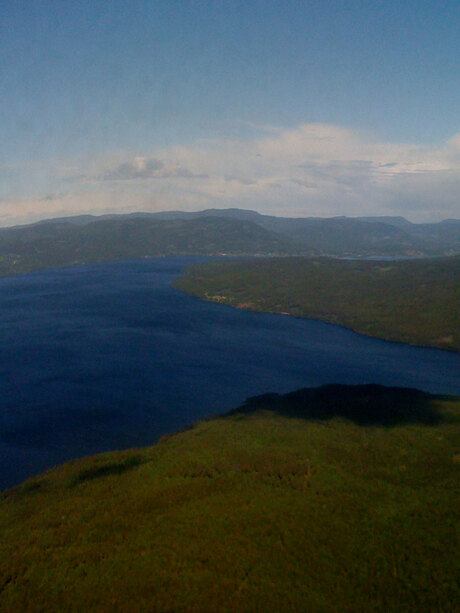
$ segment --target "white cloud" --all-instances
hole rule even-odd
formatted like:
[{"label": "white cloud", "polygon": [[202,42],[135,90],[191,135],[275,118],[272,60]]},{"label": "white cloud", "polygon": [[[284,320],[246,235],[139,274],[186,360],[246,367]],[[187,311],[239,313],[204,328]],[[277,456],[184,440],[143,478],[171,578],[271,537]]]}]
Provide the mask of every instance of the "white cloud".
[{"label": "white cloud", "polygon": [[0,201],[0,216],[14,216],[11,208],[16,206],[15,217],[25,218],[82,212],[179,209],[196,210],[212,206],[221,208],[231,206],[254,209],[264,213],[291,216],[375,215],[400,214],[414,221],[433,221],[448,217],[460,217],[460,133],[438,146],[422,146],[409,143],[381,142],[364,134],[338,126],[326,124],[306,124],[290,130],[274,129],[254,130],[248,125],[248,137],[220,137],[198,141],[194,144],[157,150],[146,156],[125,156],[89,163],[85,169],[80,165],[79,174],[69,186],[73,191],[64,197],[46,201],[41,198],[29,199],[29,204]]},{"label": "white cloud", "polygon": [[154,157],[137,156],[133,158],[106,169],[100,173],[95,175],[81,174],[70,178],[73,180],[94,182],[103,181],[131,181],[141,179],[187,178],[206,178],[208,175],[195,175],[188,169],[177,163],[165,163],[161,160]]}]

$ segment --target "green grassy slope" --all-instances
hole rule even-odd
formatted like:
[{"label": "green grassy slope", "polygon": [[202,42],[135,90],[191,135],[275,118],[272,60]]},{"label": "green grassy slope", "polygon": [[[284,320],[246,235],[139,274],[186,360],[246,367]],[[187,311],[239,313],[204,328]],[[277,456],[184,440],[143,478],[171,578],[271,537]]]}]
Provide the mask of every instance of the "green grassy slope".
[{"label": "green grassy slope", "polygon": [[[457,553],[460,400],[368,386],[360,388],[336,387],[297,393],[283,398],[272,395],[248,402],[239,412],[207,422],[163,440],[150,448],[107,454],[68,463],[3,494],[0,504],[0,610],[5,612],[52,611],[184,612],[303,611],[314,612],[427,611],[453,612],[460,596],[455,565]],[[385,416],[393,406],[391,425]]]},{"label": "green grassy slope", "polygon": [[445,258],[402,261],[371,261],[341,260],[326,258],[278,258],[237,262],[222,262],[205,264],[188,269],[182,278],[176,281],[176,286],[190,294],[234,306],[261,311],[288,313],[296,316],[313,318],[348,327],[361,333],[386,339],[459,351],[460,345],[460,255]]}]

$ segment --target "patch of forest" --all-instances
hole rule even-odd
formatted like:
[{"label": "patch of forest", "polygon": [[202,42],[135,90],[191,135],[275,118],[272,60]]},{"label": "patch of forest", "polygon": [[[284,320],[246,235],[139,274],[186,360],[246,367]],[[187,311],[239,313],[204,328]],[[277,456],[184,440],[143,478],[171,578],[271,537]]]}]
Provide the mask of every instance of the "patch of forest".
[{"label": "patch of forest", "polygon": [[152,447],[105,454],[74,461],[30,479],[0,496],[0,610],[5,611],[119,611],[128,612],[213,611],[229,612],[240,611],[454,611],[460,596],[455,562],[458,558],[458,475],[460,464],[460,400],[411,390],[373,386],[326,386],[280,396],[275,394],[249,399],[242,407],[222,417],[202,422],[190,429],[165,438]]},{"label": "patch of forest", "polygon": [[450,350],[460,351],[460,255],[451,257],[408,260],[379,261],[294,257],[207,263],[190,267],[175,283],[176,287],[194,296],[242,308],[316,319],[344,326],[360,333],[389,340]]}]

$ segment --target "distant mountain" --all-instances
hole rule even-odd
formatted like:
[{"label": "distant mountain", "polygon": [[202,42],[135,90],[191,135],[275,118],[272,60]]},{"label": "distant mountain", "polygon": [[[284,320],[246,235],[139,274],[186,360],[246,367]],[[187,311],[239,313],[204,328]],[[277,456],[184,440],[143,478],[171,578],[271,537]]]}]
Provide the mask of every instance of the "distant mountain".
[{"label": "distant mountain", "polygon": [[178,219],[165,220],[145,216],[117,216],[112,218],[96,219],[87,223],[56,220],[0,231],[0,276],[58,266],[154,256],[193,255],[285,255],[295,252],[295,247],[286,239],[251,222],[234,219],[207,217],[198,217],[186,220]]},{"label": "distant mountain", "polygon": [[415,224],[410,222],[402,217],[382,217],[378,218],[358,218],[364,221],[379,221],[388,225],[391,225],[404,231],[424,244],[426,248],[436,250],[442,249],[444,253],[452,254],[460,252],[460,220],[453,219],[449,219],[436,223],[427,223]]},{"label": "distant mountain", "polygon": [[445,220],[439,223],[433,224],[411,224],[408,231],[415,237],[417,237],[427,245],[432,247],[433,249],[442,248],[449,253],[456,253],[460,252],[460,220],[455,220]]},{"label": "distant mountain", "polygon": [[[246,221],[253,221],[257,223],[265,216],[254,211],[235,208],[230,208],[226,209],[206,209],[202,211],[194,212],[168,211],[167,212],[151,213],[150,215],[157,218],[166,219],[189,219],[199,217],[216,217],[236,219]],[[136,212],[134,215],[138,215]]]},{"label": "distant mountain", "polygon": [[360,217],[354,218],[361,221],[372,222],[379,222],[390,225],[394,226],[401,229],[406,229],[410,228],[413,224],[402,216],[378,216],[372,217],[371,215],[366,217]]},{"label": "distant mountain", "polygon": [[282,235],[292,240],[301,247],[307,247],[319,253],[338,256],[382,256],[400,255],[413,256],[437,253],[436,249],[421,244],[420,240],[393,226],[379,222],[368,222],[350,218],[332,218],[328,219],[314,218],[301,218],[297,219],[277,218],[263,219],[261,225],[267,229],[276,230]]},{"label": "distant mountain", "polygon": [[460,253],[460,220],[447,220],[434,224],[414,224],[400,217],[360,218],[335,217],[331,218],[287,218],[263,215],[252,210],[232,209],[210,209],[198,212],[173,211],[157,213],[139,213],[97,216],[86,215],[46,220],[34,224],[0,229],[0,276],[57,266],[151,256],[196,255],[331,255],[339,257],[402,256],[430,256]]},{"label": "distant mountain", "polygon": [[231,208],[229,209],[210,209],[194,213],[178,211],[150,214],[154,217],[165,219],[190,219],[198,217],[221,217],[251,221],[268,230],[287,238],[296,245],[299,253],[304,251],[326,255],[347,256],[385,256],[398,255],[403,256],[448,255],[460,252],[460,220],[446,220],[439,223],[423,224],[414,224],[402,217],[377,217],[289,218],[263,215],[254,211]]}]

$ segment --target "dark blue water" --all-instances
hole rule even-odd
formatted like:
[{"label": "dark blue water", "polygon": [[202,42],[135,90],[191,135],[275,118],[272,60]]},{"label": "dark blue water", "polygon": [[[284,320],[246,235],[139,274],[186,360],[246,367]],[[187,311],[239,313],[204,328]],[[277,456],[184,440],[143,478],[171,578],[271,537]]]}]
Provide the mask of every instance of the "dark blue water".
[{"label": "dark blue water", "polygon": [[367,338],[335,326],[291,317],[247,312],[187,297],[169,285],[190,259],[156,259],[61,269],[0,280],[0,488],[10,486],[37,472],[68,459],[105,450],[149,444],[163,434],[176,430],[201,418],[229,410],[250,396],[272,391],[282,392],[331,382],[354,383],[374,382],[384,384],[417,387],[428,391],[460,394],[460,356],[452,353],[419,348]]}]

